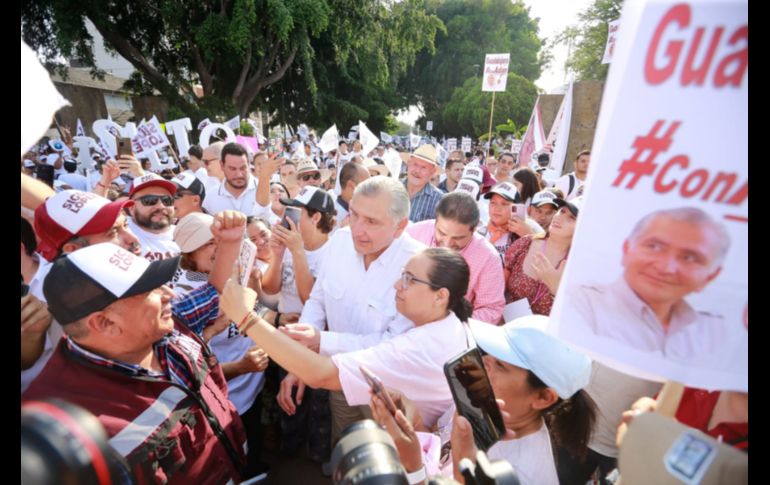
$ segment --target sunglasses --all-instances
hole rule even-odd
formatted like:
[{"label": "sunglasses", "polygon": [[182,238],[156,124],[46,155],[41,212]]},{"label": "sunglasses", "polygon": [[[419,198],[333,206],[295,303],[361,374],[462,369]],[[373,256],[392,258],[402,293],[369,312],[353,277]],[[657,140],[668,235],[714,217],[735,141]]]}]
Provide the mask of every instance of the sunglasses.
[{"label": "sunglasses", "polygon": [[419,279],[410,273],[406,271],[402,271],[400,278],[400,284],[402,289],[406,289],[410,287],[413,282],[425,284],[435,289],[440,289],[440,287],[428,281]]},{"label": "sunglasses", "polygon": [[317,172],[313,174],[301,175],[301,180],[305,181],[306,182],[312,179],[315,180],[320,180],[321,176],[322,175],[318,172]]},{"label": "sunglasses", "polygon": [[156,205],[159,200],[165,207],[170,207],[174,205],[174,197],[170,196],[149,195],[145,195],[136,199],[144,206],[149,207]]}]

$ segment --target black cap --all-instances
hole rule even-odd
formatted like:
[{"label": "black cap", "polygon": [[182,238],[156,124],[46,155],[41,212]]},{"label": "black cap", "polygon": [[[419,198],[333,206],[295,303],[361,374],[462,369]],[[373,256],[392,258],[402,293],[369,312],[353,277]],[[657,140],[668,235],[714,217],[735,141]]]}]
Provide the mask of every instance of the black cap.
[{"label": "black cap", "polygon": [[327,213],[336,212],[333,199],[325,190],[313,186],[307,185],[301,189],[298,195],[293,199],[280,199],[281,204],[288,206],[305,207],[320,212]]}]

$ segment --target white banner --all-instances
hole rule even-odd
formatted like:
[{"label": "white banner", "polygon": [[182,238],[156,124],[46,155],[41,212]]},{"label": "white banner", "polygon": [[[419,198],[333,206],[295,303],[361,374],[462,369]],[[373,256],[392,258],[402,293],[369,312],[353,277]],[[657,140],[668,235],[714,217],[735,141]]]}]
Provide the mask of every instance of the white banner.
[{"label": "white banner", "polygon": [[309,131],[308,127],[304,124],[300,124],[298,128],[297,127],[297,132],[300,137],[303,141],[307,139],[309,135]]},{"label": "white banner", "polygon": [[51,123],[54,114],[62,107],[70,104],[56,89],[51,81],[48,73],[38,60],[34,52],[21,40],[21,107],[21,155],[42,138]]},{"label": "white banner", "polygon": [[240,117],[238,114],[236,117],[232,118],[225,123],[226,126],[235,131],[235,130],[239,130],[240,126]]},{"label": "white banner", "polygon": [[391,143],[393,140],[392,136],[391,136],[387,133],[381,131],[380,134],[380,139],[381,139],[383,143]]},{"label": "white banner", "polygon": [[510,55],[508,52],[503,54],[486,54],[483,74],[482,77],[482,91],[487,92],[500,92],[505,91],[506,87]]},{"label": "white banner", "polygon": [[427,121],[426,124],[426,131],[432,131],[433,127],[433,122],[431,121]]},{"label": "white banner", "polygon": [[465,153],[471,152],[472,143],[471,138],[467,137],[462,137],[461,140],[461,150]]},{"label": "white banner", "polygon": [[447,141],[447,150],[451,152],[457,149],[457,139],[455,138],[449,138]]},{"label": "white banner", "polygon": [[550,168],[561,175],[566,157],[571,125],[571,119],[573,99],[573,83],[570,82],[567,92],[562,101],[560,108],[553,126],[546,141],[546,146],[551,146],[553,150],[551,157]]},{"label": "white banner", "polygon": [[160,149],[169,146],[170,142],[162,130],[156,117],[153,117],[151,120],[140,125],[137,129],[137,134],[132,139],[132,147],[135,157],[140,158],[144,158],[148,157],[150,152],[155,152]]},{"label": "white banner", "polygon": [[379,143],[379,138],[376,137],[360,119],[359,122],[359,128],[358,130],[360,139],[362,146],[362,156],[366,157]]},{"label": "white banner", "polygon": [[324,132],[318,144],[319,149],[325,154],[338,149],[339,143],[339,136],[336,124],[334,124]]},{"label": "white banner", "polygon": [[419,135],[414,135],[410,133],[409,137],[411,149],[415,149],[419,146],[421,139]]},{"label": "white banner", "polygon": [[[746,1],[689,2],[625,0],[621,19],[624,28],[619,34],[602,101],[587,178],[586,195],[580,211],[566,269],[551,313],[552,332],[586,350],[594,358],[621,371],[645,378],[678,381],[687,386],[711,390],[748,391],[748,9]],[[698,71],[692,71],[692,52],[703,52],[708,45],[710,54],[697,56]]]},{"label": "white banner", "polygon": [[82,124],[80,119],[78,117],[76,127],[76,132],[75,136],[80,136],[85,137],[86,135]]},{"label": "white banner", "polygon": [[211,122],[209,118],[207,118],[203,120],[197,125],[197,128],[199,131],[204,129],[207,125],[211,124]]},{"label": "white banner", "polygon": [[522,145],[522,141],[521,140],[514,139],[511,143],[511,149],[512,153],[517,154],[519,153]]},{"label": "white banner", "polygon": [[620,19],[617,19],[608,23],[608,36],[602,61],[602,64],[607,64],[611,62],[620,22]]}]

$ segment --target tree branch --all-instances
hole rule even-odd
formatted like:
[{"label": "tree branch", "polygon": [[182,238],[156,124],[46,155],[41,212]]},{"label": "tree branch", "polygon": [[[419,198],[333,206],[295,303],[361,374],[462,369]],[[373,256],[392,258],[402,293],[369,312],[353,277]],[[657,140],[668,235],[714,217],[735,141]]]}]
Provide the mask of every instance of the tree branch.
[{"label": "tree branch", "polygon": [[242,116],[246,116],[249,107],[258,94],[261,89],[280,80],[284,75],[293,62],[299,47],[294,47],[289,55],[280,67],[272,74],[266,77],[259,79],[252,78],[253,84],[250,85],[248,90],[244,92],[236,105]]},{"label": "tree branch", "polygon": [[234,90],[232,98],[233,104],[237,104],[237,100],[240,96],[244,86],[248,72],[251,66],[252,56],[252,45],[253,44],[249,43],[246,54],[245,59],[244,65],[241,71],[238,82]]}]

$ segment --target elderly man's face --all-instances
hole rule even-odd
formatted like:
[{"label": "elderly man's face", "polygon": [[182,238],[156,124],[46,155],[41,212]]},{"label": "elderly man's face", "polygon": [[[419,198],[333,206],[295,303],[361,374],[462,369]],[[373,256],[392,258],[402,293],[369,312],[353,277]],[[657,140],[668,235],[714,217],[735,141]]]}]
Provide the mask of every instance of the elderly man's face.
[{"label": "elderly man's face", "polygon": [[408,176],[410,185],[421,187],[426,185],[436,173],[436,166],[430,163],[414,157],[410,157],[407,165],[408,167]]},{"label": "elderly man's face", "polygon": [[380,193],[371,197],[358,194],[353,196],[350,205],[350,227],[355,249],[360,254],[364,256],[377,254],[385,250],[401,233],[404,227],[394,220],[390,214],[391,199],[388,193]]},{"label": "elderly man's face", "polygon": [[624,278],[637,295],[648,304],[674,304],[689,294],[701,290],[717,276],[722,268],[715,265],[719,247],[719,237],[715,229],[709,226],[677,221],[667,217],[662,216],[653,219],[645,230],[634,240],[625,241],[623,247]]},{"label": "elderly man's face", "polygon": [[119,326],[121,333],[119,340],[124,352],[136,351],[147,348],[173,330],[174,326],[170,301],[175,294],[168,286],[164,285],[152,291],[116,301],[105,309],[107,316]]}]

